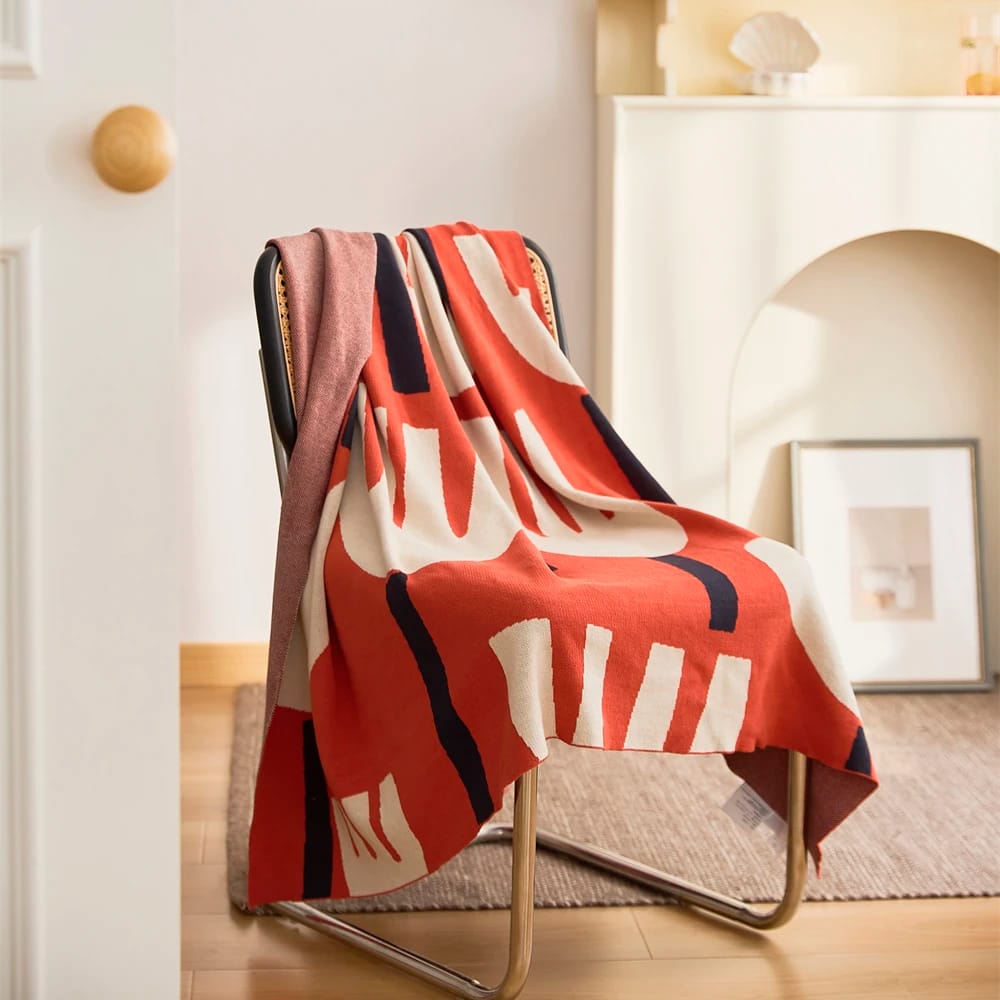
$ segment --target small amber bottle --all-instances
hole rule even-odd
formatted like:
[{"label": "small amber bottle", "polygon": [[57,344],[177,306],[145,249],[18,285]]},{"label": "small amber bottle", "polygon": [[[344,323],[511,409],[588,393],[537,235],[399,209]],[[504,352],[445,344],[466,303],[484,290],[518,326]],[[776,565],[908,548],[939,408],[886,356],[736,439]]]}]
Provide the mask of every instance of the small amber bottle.
[{"label": "small amber bottle", "polygon": [[979,96],[986,95],[1000,95],[1000,6],[989,11],[981,11],[967,16],[964,21],[961,43],[962,49],[962,77],[966,94]]}]

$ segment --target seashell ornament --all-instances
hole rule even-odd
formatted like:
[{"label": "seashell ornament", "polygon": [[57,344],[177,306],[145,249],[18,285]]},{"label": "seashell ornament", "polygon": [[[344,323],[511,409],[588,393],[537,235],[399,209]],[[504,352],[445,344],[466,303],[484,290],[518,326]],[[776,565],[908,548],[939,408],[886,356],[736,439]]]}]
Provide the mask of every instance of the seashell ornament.
[{"label": "seashell ornament", "polygon": [[751,17],[738,28],[729,46],[730,53],[751,68],[752,72],[739,77],[737,81],[745,92],[778,96],[804,93],[806,89],[808,72],[821,56],[820,43],[815,34],[798,18],[779,12],[764,12]]}]

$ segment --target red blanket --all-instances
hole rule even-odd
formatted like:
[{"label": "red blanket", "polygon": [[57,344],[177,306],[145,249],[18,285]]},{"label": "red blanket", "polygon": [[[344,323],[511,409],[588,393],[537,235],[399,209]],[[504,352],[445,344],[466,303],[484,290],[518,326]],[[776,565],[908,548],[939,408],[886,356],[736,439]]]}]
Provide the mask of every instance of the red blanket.
[{"label": "red blanket", "polygon": [[[810,757],[806,841],[818,862],[820,840],[875,788],[875,778],[852,690],[837,658],[804,561],[788,547],[673,502],[618,438],[552,338],[521,237],[460,224],[377,238],[370,352],[342,427],[328,427],[337,442],[292,646],[266,733],[256,792],[250,847],[249,902],[355,896],[391,891],[435,870],[464,848],[499,806],[506,786],[547,756],[547,740],[617,750],[723,754],[782,815],[787,749]],[[628,822],[656,823],[638,811]]]}]

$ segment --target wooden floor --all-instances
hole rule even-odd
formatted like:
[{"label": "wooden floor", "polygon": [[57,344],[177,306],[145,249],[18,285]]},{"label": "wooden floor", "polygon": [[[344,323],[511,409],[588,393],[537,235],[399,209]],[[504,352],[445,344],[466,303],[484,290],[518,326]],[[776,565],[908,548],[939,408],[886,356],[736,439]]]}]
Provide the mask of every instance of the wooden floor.
[{"label": "wooden floor", "polygon": [[[995,1000],[1000,994],[1000,899],[805,904],[791,924],[769,936],[750,933],[676,907],[538,911],[536,919],[535,958],[523,1000],[723,1000],[829,1000],[855,998],[950,1000]],[[192,1000],[379,1000],[442,997],[407,977],[384,969],[347,947],[270,918],[249,918],[229,909],[225,888],[224,823],[231,724],[232,689],[205,687],[182,690],[183,999]],[[371,915],[357,920],[368,928],[458,967],[486,982],[496,981],[506,940],[506,915],[498,912]]]}]

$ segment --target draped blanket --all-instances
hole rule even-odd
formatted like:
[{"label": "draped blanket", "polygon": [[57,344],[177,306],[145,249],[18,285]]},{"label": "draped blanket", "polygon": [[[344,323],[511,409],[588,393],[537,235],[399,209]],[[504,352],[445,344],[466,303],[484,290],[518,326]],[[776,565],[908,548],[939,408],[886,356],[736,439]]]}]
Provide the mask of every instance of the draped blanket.
[{"label": "draped blanket", "polygon": [[[505,787],[546,757],[549,740],[612,750],[718,753],[784,816],[788,749],[810,757],[805,837],[818,864],[820,840],[877,786],[855,700],[832,643],[805,563],[788,547],[672,501],[612,429],[554,340],[521,237],[459,224],[374,238],[361,331],[370,348],[342,422],[326,425],[325,488],[288,653],[273,637],[268,724],[257,783],[250,847],[249,902],[356,896],[392,891],[435,870],[465,847],[500,805]],[[346,280],[328,253],[320,279],[333,286]],[[657,823],[638,803],[622,823]],[[296,358],[297,406],[308,392]],[[308,382],[322,377],[314,354]],[[292,477],[283,503],[295,504]]]}]

